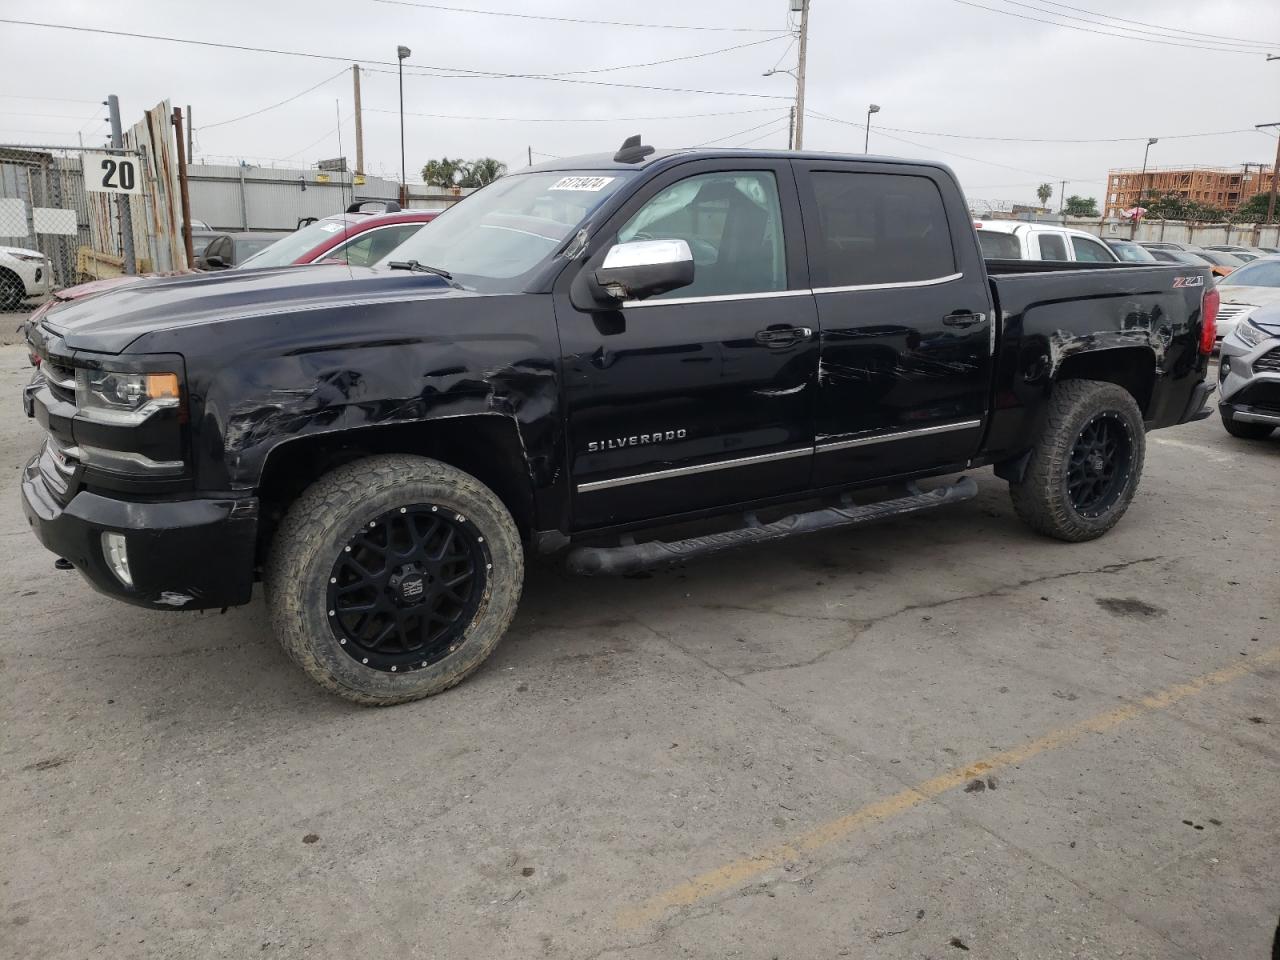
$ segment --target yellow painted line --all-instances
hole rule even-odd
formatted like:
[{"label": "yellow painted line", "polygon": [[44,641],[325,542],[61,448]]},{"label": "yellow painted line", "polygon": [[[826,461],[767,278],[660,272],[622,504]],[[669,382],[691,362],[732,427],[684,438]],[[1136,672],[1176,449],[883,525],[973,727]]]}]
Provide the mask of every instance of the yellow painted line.
[{"label": "yellow painted line", "polygon": [[864,806],[848,814],[819,825],[790,840],[717,867],[669,889],[620,914],[619,926],[632,927],[659,919],[670,909],[687,906],[726,893],[770,870],[845,839],[861,829],[891,819],[939,795],[966,784],[976,777],[1025,762],[1035,756],[1064,746],[1088,734],[1103,733],[1147,713],[1166,708],[1216,686],[1229,683],[1280,661],[1280,646],[1251,657],[1239,663],[1145,696],[1128,704],[1059,729],[1024,744],[939,775]]}]

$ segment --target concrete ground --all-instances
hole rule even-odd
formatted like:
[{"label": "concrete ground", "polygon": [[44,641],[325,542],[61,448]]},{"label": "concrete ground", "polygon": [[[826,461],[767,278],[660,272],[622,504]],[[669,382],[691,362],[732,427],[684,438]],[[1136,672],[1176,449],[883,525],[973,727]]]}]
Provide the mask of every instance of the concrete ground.
[{"label": "concrete ground", "polygon": [[1215,418],[1151,435],[1143,487],[1122,525],[1099,542],[1070,546],[1034,537],[1015,520],[1003,485],[982,471],[980,498],[947,511],[745,551],[634,579],[579,581],[544,563],[531,570],[518,620],[489,665],[459,688],[431,700],[386,710],[356,709],[315,689],[272,641],[260,602],[220,615],[148,613],[95,596],[75,574],[59,573],[26,529],[15,492],[19,466],[39,440],[16,400],[27,371],[19,348],[0,350],[0,465],[10,482],[0,506],[0,572],[13,588],[0,614],[0,820],[0,953],[7,957],[712,958],[1267,958],[1280,914],[1280,526],[1275,509],[1280,443],[1232,440]]}]

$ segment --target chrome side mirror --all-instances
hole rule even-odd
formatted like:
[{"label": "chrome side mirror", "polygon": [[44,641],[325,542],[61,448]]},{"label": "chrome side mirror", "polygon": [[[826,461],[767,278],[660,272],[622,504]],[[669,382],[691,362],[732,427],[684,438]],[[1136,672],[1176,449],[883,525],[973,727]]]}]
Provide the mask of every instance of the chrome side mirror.
[{"label": "chrome side mirror", "polygon": [[620,301],[639,300],[693,284],[695,271],[693,256],[687,242],[682,239],[654,239],[618,244],[609,249],[602,264],[595,272],[595,280],[609,298]]}]

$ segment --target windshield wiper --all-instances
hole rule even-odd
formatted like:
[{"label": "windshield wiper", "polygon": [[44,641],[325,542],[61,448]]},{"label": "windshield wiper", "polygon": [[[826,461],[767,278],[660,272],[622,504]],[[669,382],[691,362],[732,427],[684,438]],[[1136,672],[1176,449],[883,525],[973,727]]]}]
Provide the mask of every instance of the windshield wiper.
[{"label": "windshield wiper", "polygon": [[391,261],[386,265],[392,270],[406,270],[431,274],[452,281],[453,277],[451,273],[443,269],[423,264],[416,259],[404,261]]}]

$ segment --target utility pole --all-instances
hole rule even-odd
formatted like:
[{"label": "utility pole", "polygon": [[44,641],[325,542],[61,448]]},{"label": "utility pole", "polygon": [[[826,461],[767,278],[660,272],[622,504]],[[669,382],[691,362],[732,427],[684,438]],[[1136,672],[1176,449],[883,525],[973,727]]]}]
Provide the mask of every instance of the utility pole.
[{"label": "utility pole", "polygon": [[[187,268],[194,267],[194,255],[192,241],[189,188],[186,153],[184,149],[183,116],[181,108],[174,107],[172,121],[176,131],[177,158],[180,200],[183,221],[182,226],[182,236]],[[241,191],[242,205],[244,196],[243,177],[243,166],[241,165]]]},{"label": "utility pole", "polygon": [[187,147],[186,154],[189,163],[194,161],[194,149],[193,145],[194,131],[194,127],[192,119],[192,110],[190,105],[186,105],[185,121],[187,137]]},{"label": "utility pole", "polygon": [[1059,193],[1060,203],[1059,215],[1063,216],[1065,212],[1065,186],[1067,181],[1061,181]]},{"label": "utility pole", "polygon": [[[1277,202],[1277,194],[1280,187],[1280,139],[1278,137],[1276,158],[1272,168],[1272,177],[1270,195],[1265,225],[1269,226],[1273,223]],[[1280,128],[1280,122],[1255,125],[1257,129]]]},{"label": "utility pole", "polygon": [[794,144],[795,132],[796,110],[794,103],[790,108],[789,115],[788,151],[795,149]]},{"label": "utility pole", "polygon": [[794,149],[803,150],[803,140],[807,46],[810,0],[791,0],[791,10],[800,13],[795,113],[795,140]]},{"label": "utility pole", "polygon": [[530,144],[527,148],[527,165],[531,167],[533,165],[532,158],[532,149]]},{"label": "utility pole", "polygon": [[355,147],[356,157],[355,174],[364,174],[364,148],[360,80],[360,65],[352,64],[355,131],[356,142]]},{"label": "utility pole", "polygon": [[[117,194],[117,211],[121,234],[121,244],[124,272],[129,275],[133,275],[137,272],[135,256],[130,201],[128,194]],[[114,93],[104,103],[108,108],[112,147],[118,150],[123,149],[123,137],[118,98]]]}]

